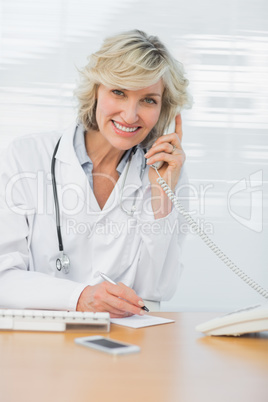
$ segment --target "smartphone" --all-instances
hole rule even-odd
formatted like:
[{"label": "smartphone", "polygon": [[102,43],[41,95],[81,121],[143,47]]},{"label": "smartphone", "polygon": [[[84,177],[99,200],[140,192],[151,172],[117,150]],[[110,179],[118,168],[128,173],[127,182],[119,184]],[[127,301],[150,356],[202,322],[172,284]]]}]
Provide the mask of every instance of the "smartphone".
[{"label": "smartphone", "polygon": [[91,348],[111,354],[116,355],[120,354],[124,354],[135,353],[140,351],[140,347],[136,345],[133,345],[113,340],[110,339],[102,336],[88,336],[90,337],[75,338],[75,343]]}]

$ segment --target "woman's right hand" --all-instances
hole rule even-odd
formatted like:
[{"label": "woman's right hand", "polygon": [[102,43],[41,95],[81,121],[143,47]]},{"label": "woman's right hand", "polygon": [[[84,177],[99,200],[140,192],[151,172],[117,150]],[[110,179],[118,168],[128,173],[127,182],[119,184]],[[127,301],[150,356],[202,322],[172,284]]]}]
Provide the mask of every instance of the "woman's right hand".
[{"label": "woman's right hand", "polygon": [[82,292],[78,300],[76,311],[86,312],[84,311],[101,312],[109,312],[112,318],[118,318],[130,316],[135,314],[140,315],[144,315],[145,311],[140,308],[144,306],[144,303],[142,299],[136,295],[135,291],[121,282],[115,285],[105,281],[97,285],[87,287]]}]

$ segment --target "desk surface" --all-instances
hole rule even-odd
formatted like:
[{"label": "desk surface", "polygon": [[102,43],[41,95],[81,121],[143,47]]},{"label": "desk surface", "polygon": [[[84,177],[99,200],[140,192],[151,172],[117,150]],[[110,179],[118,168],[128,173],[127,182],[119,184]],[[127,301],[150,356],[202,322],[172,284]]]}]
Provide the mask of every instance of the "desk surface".
[{"label": "desk surface", "polygon": [[264,333],[236,338],[216,337],[206,337],[194,330],[196,325],[218,315],[214,313],[154,313],[156,315],[175,319],[175,323],[139,329],[134,329],[113,325],[110,333],[104,335],[111,338],[139,345],[142,351],[138,354],[113,356],[74,344],[74,338],[93,334],[86,333],[0,332],[0,402],[55,402],[114,402],[130,402],[134,401],[149,402],[241,402],[268,402],[268,332]]}]

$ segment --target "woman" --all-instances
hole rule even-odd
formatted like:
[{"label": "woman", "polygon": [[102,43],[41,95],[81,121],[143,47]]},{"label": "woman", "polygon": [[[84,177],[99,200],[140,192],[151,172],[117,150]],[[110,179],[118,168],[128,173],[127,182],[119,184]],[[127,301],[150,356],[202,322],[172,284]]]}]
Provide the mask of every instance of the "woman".
[{"label": "woman", "polygon": [[[180,109],[191,103],[186,88],[188,83],[183,74],[182,66],[174,60],[157,37],[151,37],[140,31],[134,30],[107,39],[100,50],[91,56],[88,64],[81,73],[81,82],[76,92],[79,101],[78,122],[73,128],[62,133],[39,134],[17,139],[8,149],[1,171],[1,229],[2,235],[0,247],[0,306],[8,308],[31,308],[88,311],[109,311],[112,317],[121,317],[133,314],[144,314],[144,299],[158,302],[170,298],[175,291],[181,269],[181,245],[182,237],[178,232],[178,217],[167,196],[157,182],[157,172],[149,166],[160,161],[164,162],[158,172],[175,192],[182,189],[185,183],[182,168],[185,158],[181,145],[182,138]],[[175,131],[163,136],[165,130],[175,121]],[[103,280],[100,271],[114,280],[116,285]]]}]

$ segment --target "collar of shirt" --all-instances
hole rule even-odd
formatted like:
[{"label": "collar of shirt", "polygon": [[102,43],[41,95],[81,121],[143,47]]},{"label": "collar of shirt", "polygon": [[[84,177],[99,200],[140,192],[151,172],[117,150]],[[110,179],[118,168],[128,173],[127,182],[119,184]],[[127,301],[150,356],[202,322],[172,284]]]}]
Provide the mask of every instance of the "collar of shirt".
[{"label": "collar of shirt", "polygon": [[[85,136],[84,138],[85,131],[83,125],[80,123],[77,127],[74,137],[74,141],[73,142],[75,151],[80,164],[82,167],[89,180],[91,187],[93,187],[93,177],[92,179],[93,164],[90,158],[87,153],[85,143]],[[122,173],[125,166],[129,158],[131,152],[131,148],[130,150],[127,150],[121,159],[116,169],[119,175]]]}]

